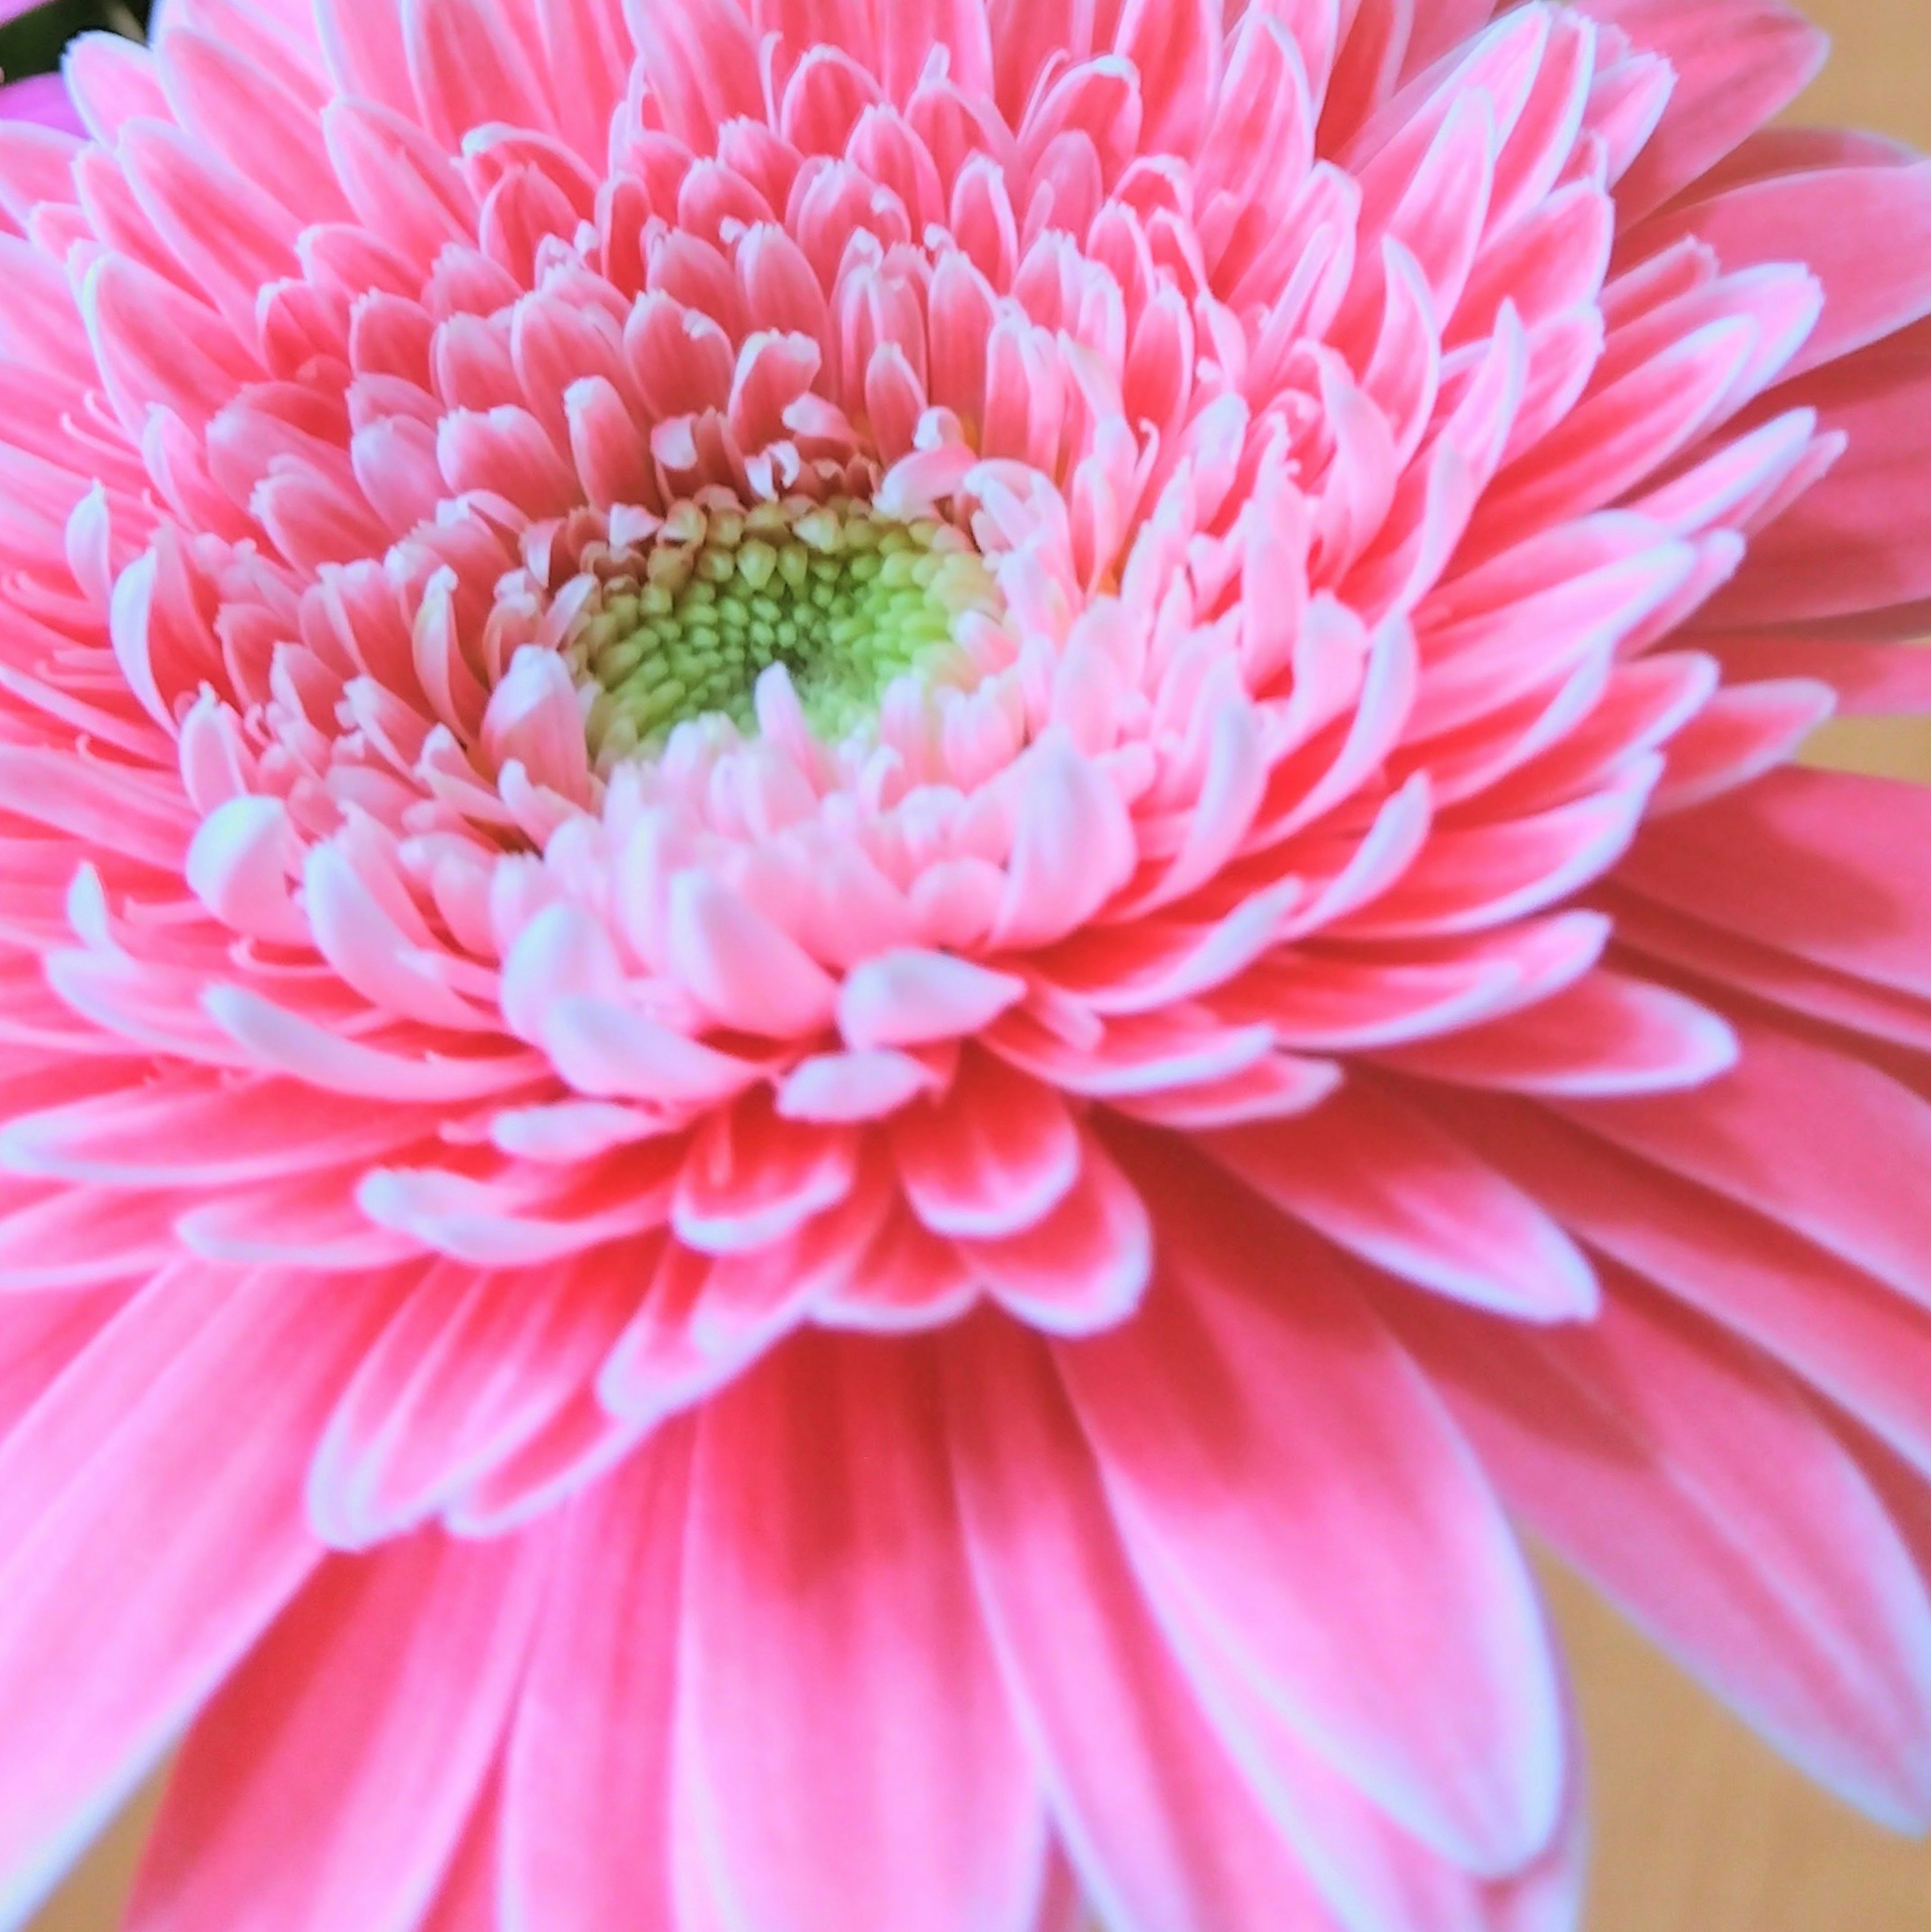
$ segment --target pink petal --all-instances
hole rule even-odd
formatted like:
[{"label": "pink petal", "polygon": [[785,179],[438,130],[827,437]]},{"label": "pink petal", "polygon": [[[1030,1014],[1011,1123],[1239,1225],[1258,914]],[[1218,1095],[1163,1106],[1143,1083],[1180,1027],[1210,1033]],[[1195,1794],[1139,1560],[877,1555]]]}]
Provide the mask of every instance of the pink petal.
[{"label": "pink petal", "polygon": [[1121,1932],[1266,1932],[1286,1923],[1321,1923],[1318,1895],[1207,1723],[1152,1617],[1120,1546],[1090,1454],[1044,1348],[1011,1323],[987,1318],[948,1338],[943,1352],[946,1408],[967,1549],[1002,1677],[1027,1737],[1060,1838],[1097,1915]]},{"label": "pink petal", "polygon": [[1104,775],[1066,743],[1042,740],[1030,754],[1025,784],[1017,800],[1018,822],[1005,896],[994,926],[993,942],[1005,947],[1037,946],[1081,926],[1130,874],[1138,857],[1131,826],[1117,793]]},{"label": "pink petal", "polygon": [[469,1820],[445,1870],[433,1904],[418,1922],[415,1932],[496,1932],[501,1807],[499,1773],[492,1777],[472,1810]]},{"label": "pink petal", "polygon": [[823,1028],[832,1018],[838,994],[833,982],[796,943],[711,873],[691,870],[678,874],[671,883],[667,944],[669,964],[680,982],[720,1024],[751,1033],[783,1037]]},{"label": "pink petal", "polygon": [[1825,1394],[1915,1466],[1931,1474],[1931,1313],[1789,1232],[1709,1192],[1591,1141],[1538,1108],[1472,1112],[1457,1105],[1456,1126],[1522,1185],[1531,1190],[1595,1250],[1779,1359],[1789,1372]]},{"label": "pink petal", "polygon": [[1558,1111],[1588,1132],[1762,1214],[1919,1301],[1931,1305],[1931,1199],[1914,1179],[1931,1158],[1931,1102],[1852,1056],[1813,1045],[1755,1018],[1734,1022],[1742,1052],[1735,1070],[1704,1088],[1660,1098],[1563,1103]]},{"label": "pink petal", "polygon": [[551,1584],[511,1732],[504,1784],[501,1905],[504,1923],[556,1932],[605,1932],[628,1921],[670,1923],[670,1855],[672,1715],[676,1697],[678,1612],[692,1431],[673,1426],[571,1506],[559,1538]]},{"label": "pink petal", "polygon": [[1676,83],[1660,125],[1618,185],[1618,199],[1629,218],[1657,206],[1696,178],[1795,98],[1822,64],[1828,44],[1821,32],[1776,0],[1715,0],[1687,10],[1673,0],[1592,0],[1591,15],[1624,31],[1638,49],[1665,55],[1676,73]]},{"label": "pink petal", "polygon": [[1356,1081],[1307,1117],[1222,1132],[1207,1143],[1210,1153],[1269,1202],[1377,1266],[1433,1292],[1519,1318],[1545,1322],[1591,1314],[1597,1298],[1588,1260],[1538,1203],[1444,1132],[1387,1094]]},{"label": "pink petal", "polygon": [[[382,1293],[346,1303],[325,1280],[283,1276],[212,1278],[196,1270],[161,1276],[95,1336],[0,1447],[1,1656],[0,1709],[9,1736],[34,1738],[34,1750],[0,1760],[0,1915],[21,1917],[113,1814],[309,1574],[322,1552],[303,1521],[299,1489],[310,1444],[388,1300]],[[234,1454],[227,1398],[237,1387],[252,1390],[249,1453]]]},{"label": "pink petal", "polygon": [[1840,715],[1915,713],[1931,711],[1931,652],[1912,645],[1869,644],[1772,635],[1747,634],[1699,637],[1699,648],[1719,658],[1731,679],[1799,677],[1817,679],[1834,689]]},{"label": "pink petal", "polygon": [[712,1404],[700,1424],[687,1556],[680,1710],[691,1820],[727,1922],[831,1932],[1029,1931],[1045,1870],[1044,1820],[973,1600],[927,1363],[895,1344],[802,1339]]},{"label": "pink petal", "polygon": [[168,1932],[246,1922],[405,1928],[428,1908],[486,1780],[526,1658],[551,1552],[546,1538],[465,1546],[432,1532],[355,1558],[331,1558],[199,1717],[175,1766],[126,1923],[133,1932]]},{"label": "pink petal", "polygon": [[1618,877],[1642,896],[1741,936],[1849,975],[1931,999],[1931,897],[1921,887],[1921,857],[1931,839],[1931,802],[1916,784],[1834,772],[1789,769],[1658,826],[1639,842]]},{"label": "pink petal", "polygon": [[963,1056],[951,1088],[941,1100],[915,1105],[894,1118],[891,1128],[892,1150],[910,1204],[926,1226],[942,1235],[996,1239],[1033,1226],[1070,1191],[1078,1175],[1081,1154],[1076,1129],[1064,1103],[1050,1087],[1012,1070],[994,1056],[974,1051]]},{"label": "pink petal", "polygon": [[1108,1327],[1132,1316],[1145,1290],[1153,1267],[1153,1232],[1147,1211],[1132,1183],[1096,1142],[1087,1137],[1081,1155],[1078,1179],[1063,1200],[1035,1226],[1000,1240],[960,1241],[960,1256],[1003,1306],[1027,1324],[1049,1333],[1077,1335]]},{"label": "pink petal", "polygon": [[337,1549],[363,1549],[424,1522],[453,1497],[530,1441],[593,1377],[634,1308],[638,1289],[624,1278],[622,1250],[551,1273],[550,1292],[535,1294],[526,1275],[435,1272],[414,1292],[370,1350],[322,1432],[307,1476],[308,1512],[318,1533]]},{"label": "pink petal", "polygon": [[60,1292],[37,1293],[31,1291],[9,1294],[4,1339],[0,1339],[0,1443],[117,1311],[124,1297],[109,1294],[82,1295]]},{"label": "pink petal", "polygon": [[907,949],[892,951],[864,962],[845,977],[838,996],[838,1024],[845,1040],[854,1048],[918,1046],[976,1034],[1025,995],[1024,981],[949,955]]},{"label": "pink petal", "polygon": [[1142,1586],[1156,1607],[1170,1600],[1212,1634],[1250,1695],[1268,1699],[1306,1741],[1413,1833],[1466,1868],[1491,1874],[1512,1870],[1542,1849],[1554,1828],[1562,1781],[1560,1708],[1546,1628],[1522,1557],[1474,1462],[1416,1371],[1319,1246],[1243,1204],[1233,1189],[1162,1161],[1156,1204],[1163,1276],[1132,1324],[1057,1349],[1057,1360],[1090,1440]]},{"label": "pink petal", "polygon": [[1513,1016],[1385,1054],[1387,1063],[1430,1078],[1523,1093],[1596,1097],[1676,1090],[1700,1084],[1726,1072],[1736,1060],[1735,1040],[1726,1024],[1714,1013],[1677,994],[1599,968],[1566,991]]},{"label": "pink petal", "polygon": [[[1931,593],[1921,476],[1931,410],[1931,326],[1921,322],[1778,389],[1774,399],[1779,407],[1814,406],[1825,432],[1843,432],[1849,445],[1832,470],[1756,538],[1735,583],[1711,602],[1707,619],[1722,628],[1792,624],[1909,603]],[[1916,636],[1923,625],[1909,617],[1897,634]]]},{"label": "pink petal", "polygon": [[698,1130],[678,1177],[670,1206],[671,1222],[686,1245],[712,1253],[726,1253],[762,1248],[791,1235],[809,1220],[849,1196],[856,1170],[859,1142],[848,1130],[790,1121],[778,1114],[764,1096],[748,1096],[729,1109],[715,1110]]},{"label": "pink petal", "polygon": [[[1800,262],[1823,284],[1825,300],[1821,320],[1783,373],[1787,379],[1858,350],[1931,313],[1931,275],[1923,266],[1931,246],[1931,166],[1847,167],[1786,174],[1738,187],[1670,212],[1645,226],[1645,250],[1690,233],[1714,249],[1727,272],[1766,262]],[[1875,250],[1855,238],[1876,233],[1886,236],[1885,246]]]},{"label": "pink petal", "polygon": [[1807,963],[1791,953],[1751,942],[1632,896],[1618,905],[1618,937],[1632,958],[1645,957],[1660,970],[1691,974],[1703,981],[1753,995],[1791,1012],[1819,1018],[1874,1040],[1931,1048],[1931,1003]]},{"label": "pink petal", "polygon": [[1542,1335],[1492,1328],[1477,1334],[1417,1306],[1402,1316],[1514,1508],[1804,1767],[1850,1799],[1900,1829],[1921,1830],[1931,1813],[1931,1603],[1893,1524],[1849,1456],[1779,1374],[1681,1310],[1619,1284],[1597,1323]]}]

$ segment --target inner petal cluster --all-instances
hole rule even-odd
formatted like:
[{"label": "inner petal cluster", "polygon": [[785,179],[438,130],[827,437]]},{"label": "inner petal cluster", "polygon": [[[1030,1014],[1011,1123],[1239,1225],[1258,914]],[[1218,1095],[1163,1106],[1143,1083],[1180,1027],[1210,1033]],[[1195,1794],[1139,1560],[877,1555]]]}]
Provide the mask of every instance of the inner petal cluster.
[{"label": "inner petal cluster", "polygon": [[906,673],[964,675],[970,660],[955,646],[956,622],[968,612],[993,616],[1000,602],[992,576],[961,532],[934,518],[903,523],[848,499],[790,498],[744,506],[727,491],[711,488],[676,505],[645,540],[630,546],[596,545],[585,556],[577,592],[582,604],[564,642],[565,658],[589,703],[586,723],[592,755],[603,764],[658,746],[676,724],[719,713],[747,730],[754,728],[754,692],[762,675],[779,669],[791,680],[808,722],[826,738],[841,737],[862,724],[890,682]]}]

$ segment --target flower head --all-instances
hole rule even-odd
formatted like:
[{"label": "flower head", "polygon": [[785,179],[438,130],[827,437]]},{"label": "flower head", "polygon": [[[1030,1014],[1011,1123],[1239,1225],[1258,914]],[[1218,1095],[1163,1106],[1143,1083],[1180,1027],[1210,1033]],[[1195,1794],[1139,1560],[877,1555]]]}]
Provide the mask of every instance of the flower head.
[{"label": "flower head", "polygon": [[1581,1834],[1558,1670],[1504,1504],[1583,1567],[1836,1788],[1897,1822],[1931,1813],[1931,1406],[1922,795],[1789,766],[1831,707],[1926,705],[1910,634],[1931,592],[1931,176],[1876,142],[1759,129],[1813,70],[1817,38],[1772,0],[1249,0],[169,1],[151,52],[94,38],[68,59],[85,137],[0,128],[3,1210],[0,1228],[0,1918],[193,1719],[132,1925],[1030,1932],[1085,1894],[1122,1929],[1552,1928],[1573,1922]]}]

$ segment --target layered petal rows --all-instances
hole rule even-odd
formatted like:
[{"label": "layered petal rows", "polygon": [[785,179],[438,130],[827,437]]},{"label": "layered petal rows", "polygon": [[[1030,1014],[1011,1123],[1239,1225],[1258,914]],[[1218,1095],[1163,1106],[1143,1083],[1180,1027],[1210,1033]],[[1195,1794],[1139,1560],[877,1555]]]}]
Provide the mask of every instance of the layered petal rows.
[{"label": "layered petal rows", "polygon": [[1931,602],[1931,166],[1869,137],[1765,127],[1815,71],[1819,38],[1774,1],[958,0],[163,0],[152,48],[90,36],[66,69],[83,133],[0,122],[0,1926],[16,1924],[112,1804],[190,1726],[130,1922],[136,1930],[1065,1932],[1087,1901],[1112,1932],[1549,1932],[1576,1923],[1585,1815],[1565,1688],[1513,1524],[1531,1526],[1835,1790],[1900,1827],[1931,1820],[1931,933],[1927,794],[1792,762],[1830,712],[1931,710],[1919,632]]}]

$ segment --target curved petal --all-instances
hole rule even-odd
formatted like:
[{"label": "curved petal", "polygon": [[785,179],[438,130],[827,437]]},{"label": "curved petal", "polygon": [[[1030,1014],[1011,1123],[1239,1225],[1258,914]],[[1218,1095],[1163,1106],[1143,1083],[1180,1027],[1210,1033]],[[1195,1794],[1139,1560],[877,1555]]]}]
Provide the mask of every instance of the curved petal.
[{"label": "curved petal", "polygon": [[127,1921],[129,1932],[220,1932],[259,1924],[410,1932],[433,1900],[490,1770],[527,1648],[551,1553],[539,1533],[487,1545],[463,1544],[432,1532],[358,1558],[331,1558],[200,1718],[176,1763]]},{"label": "curved petal", "polygon": [[1045,1875],[1045,1840],[1039,1801],[971,1595],[927,1358],[913,1345],[820,1336],[800,1336],[713,1401],[701,1417],[691,1507],[680,1700],[692,1824],[728,1922],[772,1932],[1028,1932]]},{"label": "curved petal", "polygon": [[1931,1102],[1852,1055],[1811,1043],[1756,1018],[1734,1019],[1741,1051],[1735,1068],[1703,1088],[1660,1097],[1558,1103],[1557,1112],[1591,1133],[1733,1199],[1931,1306],[1931,1200],[1921,1181],[1931,1167]]},{"label": "curved petal", "polygon": [[1355,1080],[1311,1115],[1215,1135],[1207,1150],[1264,1199],[1346,1250],[1420,1287],[1520,1318],[1545,1322],[1588,1315],[1595,1306],[1595,1285],[1587,1260],[1542,1207],[1447,1133],[1395,1100]]},{"label": "curved petal", "polygon": [[1561,1785],[1560,1702],[1544,1619],[1519,1549],[1473,1459],[1423,1378],[1320,1244],[1258,1210],[1228,1184],[1162,1157],[1161,1185],[1148,1189],[1161,1238],[1161,1279],[1132,1324],[1055,1350],[1144,1586],[1157,1606],[1171,1603],[1215,1636],[1248,1686],[1411,1832],[1471,1870],[1504,1874],[1535,1856],[1553,1831]]},{"label": "curved petal", "polygon": [[1693,1316],[1620,1277],[1597,1323],[1542,1334],[1490,1325],[1480,1330],[1420,1304],[1391,1311],[1435,1373],[1511,1504],[1557,1549],[1813,1775],[1888,1824],[1916,1832],[1931,1820],[1931,1600],[1891,1519],[1850,1456],[1780,1373]]},{"label": "curved petal", "polygon": [[1318,1896],[1211,1730],[1152,1618],[1120,1546],[1093,1462],[1044,1347],[1002,1318],[985,1317],[946,1337],[943,1353],[946,1406],[967,1547],[1002,1676],[1026,1732],[1061,1840],[1102,1922],[1120,1932],[1262,1932],[1321,1921]]},{"label": "curved petal", "polygon": [[683,1542],[693,1430],[675,1423],[572,1506],[560,1533],[555,1571],[511,1735],[504,1782],[502,1922],[505,1932],[607,1932],[620,1924],[673,1923],[670,1856],[671,1751]]},{"label": "curved petal", "polygon": [[[115,1809],[308,1575],[322,1554],[301,1514],[301,1486],[309,1444],[391,1301],[383,1288],[344,1298],[325,1276],[214,1277],[186,1269],[161,1276],[130,1302],[70,1364],[0,1449],[0,1725],[33,1749],[0,1754],[0,1924],[15,1924]],[[230,1404],[235,1388],[250,1391],[249,1453],[233,1454]]]}]

